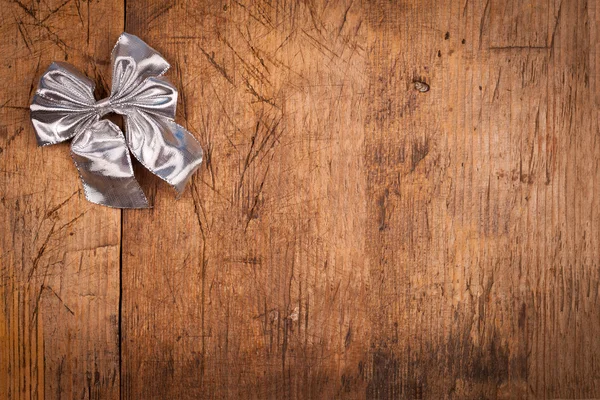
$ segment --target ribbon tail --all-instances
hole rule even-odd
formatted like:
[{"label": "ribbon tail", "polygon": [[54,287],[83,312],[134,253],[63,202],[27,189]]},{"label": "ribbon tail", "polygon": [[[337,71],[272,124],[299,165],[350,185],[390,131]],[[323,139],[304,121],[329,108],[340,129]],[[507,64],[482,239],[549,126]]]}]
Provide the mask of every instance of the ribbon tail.
[{"label": "ribbon tail", "polygon": [[138,110],[134,110],[126,114],[126,134],[129,147],[133,155],[150,171],[174,187],[180,195],[183,191],[191,176],[200,167],[203,157],[203,151],[199,143],[190,132],[170,119],[157,115]]},{"label": "ribbon tail", "polygon": [[86,199],[93,203],[116,208],[149,208],[148,202],[144,194],[134,176],[130,156],[124,136],[118,127],[108,120],[98,120],[80,132],[73,140],[71,146],[71,154],[80,175],[84,187]]}]

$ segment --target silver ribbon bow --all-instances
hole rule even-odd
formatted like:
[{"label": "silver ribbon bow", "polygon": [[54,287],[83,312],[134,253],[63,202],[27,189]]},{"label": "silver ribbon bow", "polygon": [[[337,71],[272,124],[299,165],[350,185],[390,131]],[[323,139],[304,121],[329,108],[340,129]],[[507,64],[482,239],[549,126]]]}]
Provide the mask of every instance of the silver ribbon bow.
[{"label": "silver ribbon bow", "polygon": [[[93,94],[95,85],[92,81],[66,63],[54,62],[41,77],[38,88],[31,105],[31,117],[36,133],[38,145],[46,146],[73,138],[71,145],[71,154],[82,180],[86,198],[91,202],[117,208],[146,208],[150,205],[134,176],[129,151],[151,172],[167,182],[181,194],[192,173],[201,165],[203,152],[199,142],[185,129],[174,122],[178,91],[163,76],[170,66],[161,55],[136,36],[124,33],[119,38],[112,52],[113,79],[110,97],[96,102]],[[126,135],[113,123],[101,117],[112,112],[123,115]]]}]

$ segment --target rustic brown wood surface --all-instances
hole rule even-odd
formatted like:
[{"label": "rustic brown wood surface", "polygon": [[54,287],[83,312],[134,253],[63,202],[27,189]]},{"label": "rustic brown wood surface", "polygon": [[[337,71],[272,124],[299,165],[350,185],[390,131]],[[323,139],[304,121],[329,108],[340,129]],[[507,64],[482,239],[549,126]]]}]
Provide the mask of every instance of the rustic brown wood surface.
[{"label": "rustic brown wood surface", "polygon": [[[351,399],[600,398],[600,214],[599,43],[600,2],[581,0],[425,0],[421,1],[243,0],[220,1],[4,0],[0,9],[0,307],[0,399],[58,398],[109,399]],[[40,76],[53,59],[70,62],[97,82],[97,99],[105,97],[111,82],[110,50],[123,29],[139,36],[172,62],[168,76],[180,90],[177,120],[195,135],[205,148],[205,162],[179,201],[169,187],[136,165],[136,173],[154,209],[115,211],[86,202],[66,144],[37,148],[27,109]]]}]

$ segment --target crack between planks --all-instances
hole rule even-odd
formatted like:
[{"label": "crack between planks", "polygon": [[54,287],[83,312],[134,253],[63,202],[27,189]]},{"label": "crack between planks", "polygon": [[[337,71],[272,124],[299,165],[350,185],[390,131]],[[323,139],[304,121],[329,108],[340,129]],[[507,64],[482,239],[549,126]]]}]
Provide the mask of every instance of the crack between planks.
[{"label": "crack between planks", "polygon": [[[124,231],[123,227],[124,223],[124,210],[120,209],[120,218],[119,261],[119,290],[118,313],[118,346],[119,360],[118,364],[119,374],[119,387],[118,391],[120,400],[124,398],[123,393],[123,351],[122,347],[123,339],[123,327],[122,329],[123,321],[122,317],[123,311],[123,249]],[[125,32],[127,28],[127,0],[123,0],[123,27],[122,31]]]},{"label": "crack between planks", "polygon": [[118,313],[118,345],[119,361],[118,365],[119,371],[119,398],[122,399],[123,397],[122,389],[123,385],[122,362],[123,357],[122,344],[123,340],[122,331],[122,321],[123,287],[123,220],[124,214],[123,210],[120,210],[120,237],[119,244],[120,242],[119,251],[119,290]]}]

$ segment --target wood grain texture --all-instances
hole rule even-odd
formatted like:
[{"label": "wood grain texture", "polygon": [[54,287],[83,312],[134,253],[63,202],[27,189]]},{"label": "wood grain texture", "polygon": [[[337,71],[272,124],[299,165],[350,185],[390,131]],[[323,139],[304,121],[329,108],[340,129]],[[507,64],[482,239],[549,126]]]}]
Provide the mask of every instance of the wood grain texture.
[{"label": "wood grain texture", "polygon": [[[2,87],[0,96],[0,264],[0,399],[59,398],[118,398],[120,394],[118,316],[119,295],[120,211],[94,206],[86,201],[66,144],[38,148],[29,116],[29,105],[39,78],[51,61],[68,61],[96,81],[98,96],[106,95],[110,74],[110,52],[123,24],[123,5],[114,1],[76,1],[3,1],[0,10],[0,80]],[[94,17],[109,13],[116,19]]]},{"label": "wood grain texture", "polygon": [[[128,1],[124,4],[69,1],[63,5],[9,3],[2,10],[2,76],[8,77],[7,91],[0,95],[3,200],[1,248],[0,398],[61,397],[149,399],[332,399],[431,399],[600,399],[600,214],[598,46],[599,4],[584,0],[285,1]],[[117,212],[85,203],[64,145],[36,150],[26,108],[35,82],[49,60],[65,58],[99,82],[110,82],[108,52],[122,29],[141,37],[172,62],[168,76],[180,90],[177,119],[200,140],[206,152],[205,162],[179,201],[169,187],[139,167],[135,172],[155,208]]]}]

